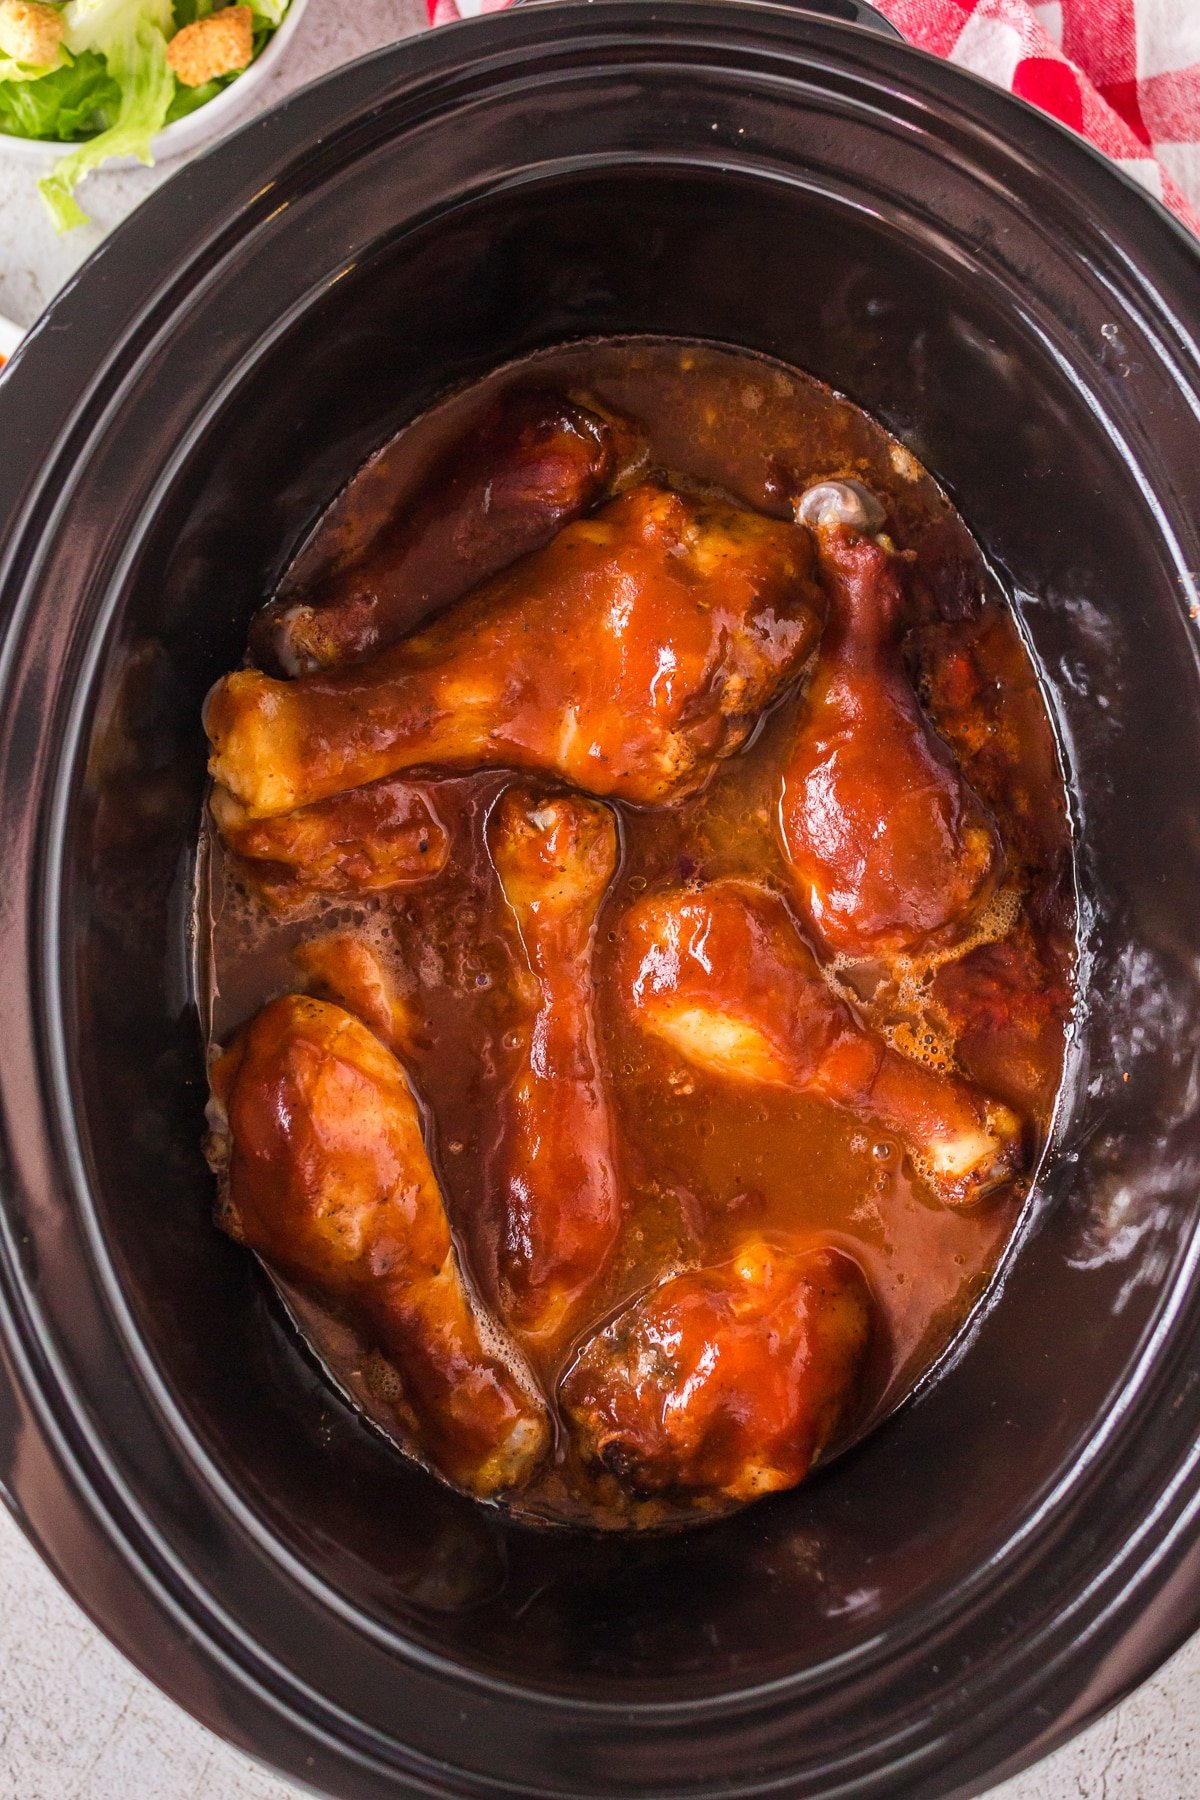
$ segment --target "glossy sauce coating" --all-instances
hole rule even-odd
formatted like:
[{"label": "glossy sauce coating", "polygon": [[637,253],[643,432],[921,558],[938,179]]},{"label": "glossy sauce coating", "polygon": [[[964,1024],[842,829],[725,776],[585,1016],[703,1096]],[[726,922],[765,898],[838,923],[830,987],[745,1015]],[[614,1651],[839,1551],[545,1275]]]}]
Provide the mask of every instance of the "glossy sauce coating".
[{"label": "glossy sauce coating", "polygon": [[[564,1056],[617,1173],[617,1221],[602,1194],[593,1210],[608,1241],[585,1287],[523,1345],[533,1371],[557,1406],[555,1448],[537,1477],[508,1503],[535,1515],[613,1525],[662,1523],[747,1499],[781,1462],[714,1448],[701,1431],[686,1454],[721,1477],[698,1498],[655,1476],[669,1447],[647,1455],[648,1480],[633,1484],[589,1451],[603,1404],[586,1386],[608,1326],[627,1320],[626,1342],[658,1327],[638,1303],[657,1285],[664,1306],[728,1307],[727,1271],[747,1255],[775,1271],[756,1304],[797,1306],[805,1257],[826,1256],[873,1312],[865,1373],[841,1414],[776,1410],[797,1442],[832,1450],[899,1400],[947,1343],[977,1298],[1017,1219],[1023,1181],[966,1210],[944,1204],[922,1176],[904,1120],[784,1082],[735,1080],[646,1028],[630,1001],[626,920],[658,895],[748,882],[768,893],[796,931],[805,927],[783,846],[778,807],[804,715],[805,685],[784,685],[765,717],[695,791],[608,797],[620,848],[617,866],[552,1012],[568,1024]],[[857,476],[887,503],[889,531],[906,561],[903,631],[896,636],[907,679],[997,828],[1006,867],[958,942],[833,963],[823,974],[822,1013],[853,1020],[906,1071],[963,1078],[1018,1117],[1026,1172],[1044,1142],[1058,1085],[1070,1002],[1073,938],[1069,845],[1061,777],[1046,711],[1018,632],[963,526],[914,460],[859,411],[806,378],[753,358],[693,346],[616,342],[547,353],[418,421],[355,479],[299,562],[284,595],[320,582],[323,557],[344,562],[507,382],[537,383],[638,422],[650,441],[650,463],[688,493],[704,482],[784,523],[792,496],[819,477]],[[507,897],[490,838],[499,806],[559,804],[566,790],[552,769],[516,777],[504,768],[434,776],[415,763],[402,776],[445,834],[445,866],[416,885],[266,906],[216,840],[209,847],[213,1037],[222,1044],[269,996],[298,988],[340,999],[394,1039],[425,1110],[425,1140],[463,1260],[485,1305],[513,1316],[511,1210],[515,1094],[532,1104],[538,1018],[550,1015],[527,925]],[[302,1299],[303,1321],[342,1384],[381,1426],[403,1442],[406,1427],[365,1343]],[[789,1391],[775,1366],[758,1374],[761,1396]],[[798,939],[805,981],[813,952]]]},{"label": "glossy sauce coating", "polygon": [[860,959],[906,952],[964,935],[1004,872],[1004,855],[994,823],[964,780],[951,753],[925,718],[900,652],[905,620],[900,559],[872,540],[834,525],[817,533],[821,563],[827,574],[828,614],[821,650],[784,774],[780,811],[783,845],[803,915],[827,951]]},{"label": "glossy sauce coating", "polygon": [[534,1392],[488,1344],[462,1276],[437,1183],[424,1148],[419,1110],[399,1063],[362,1023],[338,1006],[301,996],[281,996],[261,1010],[213,1069],[213,1097],[228,1119],[231,1149],[225,1194],[225,1228],[285,1274],[355,1308],[367,1322],[377,1345],[405,1368],[404,1401],[414,1425],[452,1479],[483,1496],[519,1480],[539,1460],[548,1435],[547,1413]]},{"label": "glossy sauce coating", "polygon": [[934,1069],[897,1051],[832,990],[781,896],[750,882],[725,878],[694,885],[660,888],[626,912],[619,927],[618,995],[629,1017],[678,1053],[689,1066],[751,1089],[779,1089],[796,1097],[814,1095],[898,1136],[932,1193],[945,1205],[969,1206],[1009,1180],[1020,1164],[1021,1128],[1017,1115],[948,1071]]},{"label": "glossy sauce coating", "polygon": [[249,817],[224,790],[215,790],[211,800],[212,815],[226,845],[238,854],[244,879],[274,911],[286,912],[310,894],[364,893],[374,889],[396,890],[423,882],[441,872],[448,856],[449,838],[436,812],[436,797],[426,788],[393,776],[342,792],[312,805],[270,818]]},{"label": "glossy sauce coating", "polygon": [[639,447],[594,412],[550,391],[524,391],[515,404],[497,406],[483,415],[468,446],[454,445],[399,506],[389,506],[363,552],[332,558],[313,580],[262,609],[252,623],[250,644],[255,661],[271,673],[293,675],[362,660],[400,635],[414,610],[434,610],[459,596],[457,569],[467,562],[478,581],[549,542],[559,528],[600,498],[622,463],[638,461]]},{"label": "glossy sauce coating", "polygon": [[487,845],[518,935],[531,989],[528,1022],[521,1036],[525,1055],[501,1110],[506,1138],[499,1205],[503,1226],[495,1285],[502,1298],[502,1311],[527,1340],[554,1343],[602,1275],[621,1227],[621,1180],[609,1087],[598,1045],[594,1003],[593,951],[596,920],[619,859],[616,819],[608,807],[577,794],[545,796],[518,784],[505,789],[488,820]]},{"label": "glossy sauce coating", "polygon": [[[833,1436],[871,1332],[871,1300],[855,1262],[835,1251],[820,1249],[789,1255],[760,1237],[750,1237],[726,1263],[670,1277],[589,1341],[563,1385],[562,1402],[590,1457],[641,1493],[695,1489],[743,1502],[792,1485],[806,1475]],[[641,1378],[646,1367],[666,1366],[670,1381],[656,1385]],[[682,1391],[688,1396],[685,1407],[672,1402]]]},{"label": "glossy sauce coating", "polygon": [[704,785],[714,759],[735,751],[784,684],[801,670],[819,634],[821,603],[808,531],[714,499],[684,496],[655,482],[642,482],[593,515],[565,526],[545,548],[521,560],[370,661],[285,681],[244,668],[216,683],[204,706],[211,746],[210,773],[248,819],[287,813],[424,763],[453,768],[508,767],[555,775],[591,792],[650,806],[668,803]]}]

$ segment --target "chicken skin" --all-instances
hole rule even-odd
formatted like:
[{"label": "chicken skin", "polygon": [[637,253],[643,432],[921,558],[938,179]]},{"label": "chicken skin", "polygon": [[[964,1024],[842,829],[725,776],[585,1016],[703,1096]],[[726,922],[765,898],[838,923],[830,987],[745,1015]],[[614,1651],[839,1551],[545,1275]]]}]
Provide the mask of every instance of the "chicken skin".
[{"label": "chicken skin", "polygon": [[517,785],[503,792],[488,822],[490,853],[519,934],[533,1001],[528,1029],[522,1035],[520,1067],[507,1097],[501,1164],[505,1172],[503,1216],[498,1254],[498,1286],[506,1322],[530,1341],[557,1337],[606,1264],[619,1231],[621,1207],[609,1097],[599,1058],[593,1017],[592,956],[596,914],[617,866],[618,846],[615,821],[608,807],[576,795],[543,796]]},{"label": "chicken skin", "polygon": [[293,676],[364,660],[408,631],[417,619],[457,598],[463,589],[459,571],[470,566],[483,579],[549,542],[560,527],[600,500],[634,447],[630,430],[562,397],[534,389],[504,396],[485,415],[466,444],[457,444],[436,463],[415,493],[387,519],[363,553],[332,569],[310,592],[269,603],[251,623],[250,648],[253,661],[272,673]]},{"label": "chicken skin", "polygon": [[828,1247],[788,1252],[755,1235],[743,1242],[728,1262],[670,1278],[635,1302],[586,1345],[560,1390],[565,1411],[582,1454],[642,1495],[676,1492],[746,1501],[801,1481],[844,1423],[854,1400],[870,1337],[873,1303],[862,1273],[850,1258]]},{"label": "chicken skin", "polygon": [[691,499],[644,482],[560,532],[549,545],[478,588],[427,627],[360,666],[283,682],[247,669],[218,681],[205,704],[213,776],[253,818],[286,813],[421,763],[458,767],[509,767],[555,774],[587,792],[661,805],[702,786],[716,763],[743,743],[766,704],[801,669],[818,635],[821,604],[809,531],[717,501]]},{"label": "chicken skin", "polygon": [[728,878],[699,888],[673,888],[645,896],[622,921],[618,958],[620,992],[640,1026],[668,1044],[689,1063],[730,1079],[813,1094],[877,1122],[898,1136],[933,1192],[948,1206],[968,1205],[1008,1181],[1020,1167],[1021,1123],[1007,1107],[974,1091],[961,1080],[916,1062],[889,1047],[830,989],[783,901],[763,888]]},{"label": "chicken skin", "polygon": [[397,1058],[411,1055],[420,1038],[420,1026],[410,1002],[400,991],[377,951],[362,932],[349,929],[329,931],[302,941],[292,949],[292,960],[316,997],[331,1001],[356,1016]]},{"label": "chicken skin", "polygon": [[965,933],[994,890],[1005,865],[997,829],[923,712],[900,657],[903,598],[896,558],[876,542],[844,524],[820,522],[815,531],[830,605],[825,635],[783,780],[780,819],[782,840],[800,906],[828,953],[883,960],[930,945],[951,943]]},{"label": "chicken skin", "polygon": [[214,788],[210,801],[213,819],[225,843],[238,857],[244,878],[274,912],[285,913],[314,894],[344,895],[415,886],[438,875],[446,865],[451,837],[438,816],[429,787],[392,777],[268,819],[251,816],[226,789]]},{"label": "chicken skin", "polygon": [[295,1286],[353,1318],[398,1372],[419,1443],[437,1469],[480,1496],[520,1485],[530,1477],[548,1446],[546,1409],[484,1337],[467,1291],[440,1192],[425,1149],[417,1105],[400,1064],[363,1024],[336,1005],[288,995],[264,1006],[213,1069],[213,1098],[228,1120],[226,1227]]}]

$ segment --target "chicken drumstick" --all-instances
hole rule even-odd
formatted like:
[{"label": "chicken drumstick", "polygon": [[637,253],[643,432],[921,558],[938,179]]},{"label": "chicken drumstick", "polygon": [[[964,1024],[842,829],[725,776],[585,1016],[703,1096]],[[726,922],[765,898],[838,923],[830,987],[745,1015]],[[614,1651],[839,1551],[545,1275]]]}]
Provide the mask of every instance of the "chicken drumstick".
[{"label": "chicken drumstick", "polygon": [[489,820],[488,847],[517,926],[536,998],[529,1034],[523,1039],[521,1067],[509,1095],[502,1156],[506,1177],[498,1272],[502,1306],[509,1324],[531,1339],[553,1338],[602,1270],[615,1243],[621,1212],[609,1100],[598,1056],[592,1010],[592,947],[597,911],[615,871],[618,849],[615,821],[608,808],[577,795],[542,797],[521,786],[503,793]]},{"label": "chicken drumstick", "polygon": [[298,1287],[354,1316],[399,1373],[423,1449],[447,1477],[482,1495],[527,1481],[548,1446],[546,1409],[484,1339],[465,1287],[439,1188],[425,1150],[416,1103],[399,1062],[363,1024],[336,1005],[287,995],[266,1005],[212,1070],[214,1100],[228,1121],[226,1228]]},{"label": "chicken drumstick", "polygon": [[[814,524],[818,553],[829,596],[829,614],[821,649],[784,777],[780,817],[783,844],[803,911],[829,952],[867,958],[908,952],[930,941],[948,942],[962,934],[994,891],[1005,862],[996,827],[923,713],[900,657],[903,595],[895,556],[851,525],[831,506]],[[841,484],[829,483],[812,492],[834,492]]]},{"label": "chicken drumstick", "polygon": [[415,886],[440,874],[448,859],[451,837],[436,812],[431,787],[398,776],[345,792],[315,804],[269,818],[254,818],[225,788],[214,788],[210,802],[213,819],[224,841],[239,858],[243,876],[274,912],[285,913],[314,894],[349,894]]},{"label": "chicken drumstick", "polygon": [[559,775],[584,790],[644,804],[662,803],[702,786],[716,761],[740,746],[770,698],[802,668],[818,634],[821,597],[814,578],[811,536],[804,528],[714,501],[699,501],[644,483],[561,531],[550,545],[486,583],[423,630],[360,666],[285,682],[246,669],[219,680],[205,704],[213,777],[241,803],[246,817],[285,813],[420,763],[536,769]]},{"label": "chicken drumstick", "polygon": [[1021,1151],[1021,1123],[1007,1107],[974,1091],[965,1082],[902,1056],[864,1026],[848,1005],[831,991],[783,902],[769,891],[728,878],[697,889],[675,888],[648,895],[628,912],[620,928],[619,975],[622,994],[642,1027],[668,1043],[688,1061],[729,1078],[815,1094],[894,1130],[939,1198],[947,1205],[966,1205],[1008,1180],[1018,1168]]},{"label": "chicken drumstick", "polygon": [[435,464],[415,494],[385,522],[363,554],[332,570],[308,592],[269,603],[251,623],[250,646],[253,659],[270,672],[291,676],[360,661],[405,633],[417,619],[456,598],[463,588],[460,571],[467,566],[482,580],[551,540],[557,530],[601,498],[634,446],[631,431],[555,394],[535,390],[502,396],[479,422],[467,444],[457,444]]},{"label": "chicken drumstick", "polygon": [[756,1236],[745,1241],[727,1263],[670,1278],[635,1302],[587,1344],[561,1388],[564,1407],[583,1455],[644,1495],[674,1490],[745,1500],[795,1485],[805,1476],[845,1419],[868,1346],[873,1302],[865,1281],[853,1260],[833,1249],[787,1252]]},{"label": "chicken drumstick", "polygon": [[292,960],[316,998],[332,1002],[353,1015],[399,1058],[410,1057],[422,1038],[420,1022],[408,994],[402,993],[377,949],[360,930],[336,929],[299,942],[292,950]]}]

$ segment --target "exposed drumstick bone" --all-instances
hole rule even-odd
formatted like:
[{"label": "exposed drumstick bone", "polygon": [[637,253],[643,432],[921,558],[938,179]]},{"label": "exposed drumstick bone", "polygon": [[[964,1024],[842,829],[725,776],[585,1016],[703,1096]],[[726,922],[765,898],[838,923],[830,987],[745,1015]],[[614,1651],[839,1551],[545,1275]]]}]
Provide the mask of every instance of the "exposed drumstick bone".
[{"label": "exposed drumstick bone", "polygon": [[899,559],[863,533],[882,511],[856,483],[828,483],[810,490],[797,504],[797,516],[812,517],[829,607],[825,632],[785,769],[779,817],[783,849],[794,876],[797,902],[828,951],[862,958],[889,957],[958,939],[994,893],[1006,863],[995,824],[964,779],[947,745],[935,734],[920,705],[900,654],[904,615]]}]

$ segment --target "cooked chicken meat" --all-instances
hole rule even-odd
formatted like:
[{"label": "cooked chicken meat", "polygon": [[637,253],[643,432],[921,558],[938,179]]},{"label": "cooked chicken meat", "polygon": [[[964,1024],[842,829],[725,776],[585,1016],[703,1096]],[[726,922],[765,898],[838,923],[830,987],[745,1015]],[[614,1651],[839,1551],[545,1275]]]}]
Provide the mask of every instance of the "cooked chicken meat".
[{"label": "cooked chicken meat", "polygon": [[903,663],[900,646],[903,614],[898,558],[872,539],[823,515],[815,533],[829,600],[828,622],[784,777],[780,816],[784,850],[792,870],[798,902],[827,952],[884,959],[966,934],[1004,869],[1004,856],[995,826],[924,714]]},{"label": "cooked chicken meat", "polygon": [[[214,787],[203,858],[212,1089],[210,1149],[225,1227],[259,1254],[303,1335],[369,1420],[468,1494],[500,1498],[523,1518],[613,1529],[682,1525],[795,1485],[899,1401],[949,1344],[1003,1254],[1054,1113],[1073,992],[1072,846],[1057,751],[1036,669],[967,529],[914,458],[848,402],[793,369],[712,346],[640,339],[561,346],[436,405],[372,457],[336,498],[269,605],[252,621],[247,662],[213,687],[205,706]],[[143,815],[127,775],[173,728],[177,692],[147,678],[113,712],[94,774],[114,830]]]},{"label": "cooked chicken meat", "polygon": [[420,1446],[438,1470],[478,1495],[519,1486],[530,1477],[548,1447],[548,1423],[544,1405],[482,1329],[453,1244],[443,1201],[423,1140],[417,1104],[400,1063],[361,1022],[336,1005],[287,995],[264,1006],[212,1070],[213,1092],[228,1121],[226,1228],[303,1291],[346,1312],[396,1368]]},{"label": "cooked chicken meat", "polygon": [[370,941],[357,929],[330,930],[300,941],[291,952],[292,961],[316,998],[332,1001],[354,1015],[400,1059],[410,1054],[420,1036],[420,1023],[408,994],[400,992],[393,976]]},{"label": "cooked chicken meat", "polygon": [[212,816],[226,844],[238,855],[243,878],[276,912],[286,912],[316,894],[344,895],[413,886],[439,875],[449,855],[449,836],[436,811],[431,785],[395,777],[350,790],[304,808],[267,818],[254,817],[223,788],[215,788],[211,797]]},{"label": "cooked chicken meat", "polygon": [[831,990],[782,900],[763,888],[732,879],[696,888],[674,888],[649,895],[629,911],[621,926],[620,978],[623,1001],[644,1028],[667,1043],[686,1061],[733,1081],[812,1093],[879,1123],[900,1137],[934,1192],[949,1206],[971,1203],[1010,1179],[1021,1164],[1021,1123],[1007,1107],[889,1047]]},{"label": "cooked chicken meat", "polygon": [[561,531],[551,544],[485,584],[430,625],[362,666],[285,682],[247,668],[222,678],[207,698],[205,720],[212,745],[211,773],[251,817],[287,813],[419,764],[518,768],[556,775],[587,791],[648,805],[665,803],[703,785],[718,759],[737,749],[778,689],[799,673],[818,635],[821,604],[807,530],[723,503],[691,500],[662,487],[644,483]]},{"label": "cooked chicken meat", "polygon": [[396,506],[361,553],[338,563],[307,591],[271,602],[254,619],[250,639],[253,658],[269,672],[292,676],[361,661],[404,634],[423,616],[460,597],[462,568],[471,568],[481,580],[549,542],[561,526],[591,507],[642,452],[631,429],[569,399],[538,389],[504,395],[489,408],[466,443],[458,442],[434,464],[416,491]]},{"label": "cooked chicken meat", "polygon": [[870,1336],[873,1306],[865,1281],[853,1260],[830,1247],[789,1252],[756,1235],[744,1241],[726,1263],[669,1278],[633,1303],[586,1345],[560,1390],[564,1408],[583,1455],[643,1495],[675,1491],[747,1500],[794,1485],[804,1477],[850,1415]]},{"label": "cooked chicken meat", "polygon": [[596,914],[617,866],[618,847],[615,821],[609,808],[575,795],[546,796],[523,786],[504,792],[489,821],[488,846],[517,930],[531,990],[516,1072],[507,1095],[501,1163],[505,1179],[497,1273],[506,1320],[531,1339],[555,1337],[605,1269],[620,1225],[621,1203],[610,1101],[596,1043],[592,964]]}]

